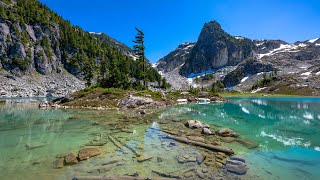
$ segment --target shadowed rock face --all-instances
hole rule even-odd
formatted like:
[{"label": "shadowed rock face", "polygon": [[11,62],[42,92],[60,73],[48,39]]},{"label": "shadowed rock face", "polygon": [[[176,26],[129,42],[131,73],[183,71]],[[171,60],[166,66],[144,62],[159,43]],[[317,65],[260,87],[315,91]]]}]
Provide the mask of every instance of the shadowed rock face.
[{"label": "shadowed rock face", "polygon": [[242,79],[247,76],[252,76],[250,75],[256,74],[260,72],[269,72],[274,70],[272,64],[264,63],[258,61],[254,59],[248,59],[239,65],[235,70],[231,72],[226,75],[223,81],[223,83],[226,87],[230,86],[234,86],[240,83],[241,79]]},{"label": "shadowed rock face", "polygon": [[166,56],[160,59],[156,65],[156,66],[158,70],[163,72],[164,73],[172,71],[176,68],[178,68],[182,66],[190,56],[190,53],[195,44],[196,43],[186,43],[179,45],[179,47],[178,48],[171,52]]},{"label": "shadowed rock face", "polygon": [[229,65],[235,65],[241,62],[252,55],[254,45],[252,41],[248,39],[241,37],[234,37],[225,32],[221,27],[216,21],[212,21],[205,24],[201,32],[197,42],[191,51],[189,60],[187,59],[180,72],[182,75],[187,76],[192,73],[200,73],[208,70],[220,68]]}]

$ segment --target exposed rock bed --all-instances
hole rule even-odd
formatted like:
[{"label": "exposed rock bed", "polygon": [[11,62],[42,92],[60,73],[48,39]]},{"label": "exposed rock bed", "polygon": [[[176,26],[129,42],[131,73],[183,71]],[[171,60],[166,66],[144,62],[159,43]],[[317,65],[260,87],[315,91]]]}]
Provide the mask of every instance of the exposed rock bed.
[{"label": "exposed rock bed", "polygon": [[62,74],[55,73],[48,75],[41,75],[37,73],[29,75],[25,75],[20,77],[14,76],[9,73],[2,71],[0,74],[0,97],[52,97],[50,96],[57,97],[61,97],[79,90],[85,88],[85,83],[72,75],[66,72],[60,73]]}]

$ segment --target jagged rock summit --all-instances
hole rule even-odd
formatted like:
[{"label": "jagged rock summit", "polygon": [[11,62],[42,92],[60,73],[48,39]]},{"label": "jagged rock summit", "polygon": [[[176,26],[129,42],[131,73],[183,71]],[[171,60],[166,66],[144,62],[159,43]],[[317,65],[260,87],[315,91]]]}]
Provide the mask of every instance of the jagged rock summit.
[{"label": "jagged rock summit", "polygon": [[217,69],[229,65],[235,65],[247,58],[252,56],[252,50],[254,46],[251,40],[244,38],[237,38],[232,36],[227,33],[222,29],[220,24],[215,21],[210,22],[205,24],[202,29],[197,42],[193,48],[190,53],[190,58],[186,60],[185,64],[182,67],[180,73],[185,76],[193,77],[194,74],[201,73],[207,71]]}]

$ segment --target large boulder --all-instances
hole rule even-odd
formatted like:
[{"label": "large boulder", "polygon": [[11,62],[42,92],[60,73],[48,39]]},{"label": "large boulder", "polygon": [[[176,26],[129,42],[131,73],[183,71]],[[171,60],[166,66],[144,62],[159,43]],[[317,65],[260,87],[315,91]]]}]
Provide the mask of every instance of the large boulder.
[{"label": "large boulder", "polygon": [[153,99],[147,97],[131,96],[129,97],[128,97],[121,99],[122,100],[118,103],[118,107],[123,108],[135,108],[146,105],[150,104],[154,102]]},{"label": "large boulder", "polygon": [[198,95],[200,98],[204,98],[208,96],[208,92],[199,92]]},{"label": "large boulder", "polygon": [[228,137],[238,137],[239,135],[239,134],[228,128],[224,128],[216,132],[219,136]]},{"label": "large boulder", "polygon": [[200,121],[196,120],[188,120],[186,124],[185,125],[186,127],[191,128],[202,128],[200,129],[205,128],[210,128],[210,126]]},{"label": "large boulder", "polygon": [[211,130],[207,128],[203,128],[202,130],[202,134],[213,135],[214,134]]},{"label": "large boulder", "polygon": [[74,153],[70,153],[66,155],[65,154],[64,161],[66,165],[71,165],[79,163],[78,162],[77,157]]},{"label": "large boulder", "polygon": [[78,154],[78,157],[80,161],[89,159],[90,158],[101,154],[101,150],[97,148],[84,148],[80,150]]}]

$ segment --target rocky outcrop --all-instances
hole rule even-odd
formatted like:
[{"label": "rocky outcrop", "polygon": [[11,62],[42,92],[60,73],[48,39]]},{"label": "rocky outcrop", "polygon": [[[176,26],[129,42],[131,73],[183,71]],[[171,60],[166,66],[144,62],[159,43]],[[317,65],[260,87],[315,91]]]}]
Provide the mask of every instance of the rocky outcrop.
[{"label": "rocky outcrop", "polygon": [[189,60],[188,58],[180,71],[182,75],[193,77],[192,74],[201,73],[206,71],[220,68],[229,65],[235,65],[252,56],[253,50],[254,45],[252,41],[246,38],[236,38],[226,33],[216,21],[212,21],[205,24],[201,32],[197,42],[191,51]]},{"label": "rocky outcrop", "polygon": [[81,161],[86,160],[90,158],[101,154],[101,150],[96,148],[84,148],[80,150],[78,154],[78,159]]},{"label": "rocky outcrop", "polygon": [[265,63],[260,61],[258,61],[252,58],[250,58],[242,63],[233,71],[227,74],[223,80],[223,84],[227,87],[234,86],[240,83],[243,78],[248,77],[255,74],[262,72],[269,72],[274,70],[273,66],[269,63]]},{"label": "rocky outcrop", "polygon": [[130,109],[155,109],[160,107],[164,107],[167,105],[165,101],[156,101],[151,98],[147,97],[135,96],[128,96],[130,97],[126,97],[122,99],[121,99],[117,105],[120,108],[125,109],[129,108]]},{"label": "rocky outcrop", "polygon": [[188,120],[185,125],[186,127],[191,128],[210,128],[210,126],[200,121],[194,120]]},{"label": "rocky outcrop", "polygon": [[171,71],[182,66],[183,66],[187,59],[189,59],[190,55],[190,53],[195,44],[196,43],[184,43],[180,45],[179,44],[178,48],[171,52],[167,55],[159,60],[156,65],[156,68],[160,71],[164,73],[170,72]]},{"label": "rocky outcrop", "polygon": [[226,137],[238,137],[239,135],[239,134],[228,128],[222,128],[224,129],[220,129],[220,130],[216,132],[219,136]]}]

